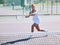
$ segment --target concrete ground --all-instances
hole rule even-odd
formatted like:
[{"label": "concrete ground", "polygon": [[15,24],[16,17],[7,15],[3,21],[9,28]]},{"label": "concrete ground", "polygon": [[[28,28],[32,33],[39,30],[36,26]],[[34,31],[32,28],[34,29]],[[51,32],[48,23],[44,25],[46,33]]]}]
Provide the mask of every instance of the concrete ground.
[{"label": "concrete ground", "polygon": [[[14,35],[16,33],[29,32],[30,34],[31,30],[31,25],[33,24],[32,17],[31,17],[27,19],[23,17],[19,16],[21,17],[18,17],[18,21],[15,17],[1,17],[0,20],[0,34],[8,33],[6,34],[10,33],[9,34],[13,33]],[[57,16],[53,15],[54,16],[39,16],[40,18],[40,25],[39,25],[41,29],[44,29],[49,31],[50,32],[60,32],[60,19],[59,21],[60,17],[58,14]],[[35,31],[33,32],[38,32],[35,28]]]}]

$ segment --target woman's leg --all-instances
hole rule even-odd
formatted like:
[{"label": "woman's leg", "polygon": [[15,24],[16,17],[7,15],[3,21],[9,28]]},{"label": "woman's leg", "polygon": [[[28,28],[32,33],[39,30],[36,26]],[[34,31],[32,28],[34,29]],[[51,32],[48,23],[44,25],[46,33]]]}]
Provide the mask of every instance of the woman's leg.
[{"label": "woman's leg", "polygon": [[34,32],[34,28],[35,24],[34,23],[31,27],[31,32]]},{"label": "woman's leg", "polygon": [[43,31],[43,32],[45,31],[40,29],[38,24],[34,23],[36,24],[34,24],[36,29],[39,31]]}]

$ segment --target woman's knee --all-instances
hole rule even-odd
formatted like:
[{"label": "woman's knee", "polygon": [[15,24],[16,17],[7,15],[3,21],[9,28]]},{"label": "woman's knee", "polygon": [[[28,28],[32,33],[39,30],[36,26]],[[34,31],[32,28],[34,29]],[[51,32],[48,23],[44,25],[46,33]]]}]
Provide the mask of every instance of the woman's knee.
[{"label": "woman's knee", "polygon": [[31,26],[34,27],[34,25]]},{"label": "woman's knee", "polygon": [[34,24],[31,26],[34,27],[36,25]]}]

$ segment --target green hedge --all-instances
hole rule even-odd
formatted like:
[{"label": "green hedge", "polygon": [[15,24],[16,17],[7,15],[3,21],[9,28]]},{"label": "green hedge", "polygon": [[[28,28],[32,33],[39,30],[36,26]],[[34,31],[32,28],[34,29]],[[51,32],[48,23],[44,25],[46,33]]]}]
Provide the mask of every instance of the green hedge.
[{"label": "green hedge", "polygon": [[11,5],[9,4],[13,5],[14,2],[14,5],[22,5],[20,6],[24,7],[24,1],[26,0],[4,0],[4,3],[8,5]]},{"label": "green hedge", "polygon": [[3,4],[5,2],[2,0],[0,0],[0,4]]}]

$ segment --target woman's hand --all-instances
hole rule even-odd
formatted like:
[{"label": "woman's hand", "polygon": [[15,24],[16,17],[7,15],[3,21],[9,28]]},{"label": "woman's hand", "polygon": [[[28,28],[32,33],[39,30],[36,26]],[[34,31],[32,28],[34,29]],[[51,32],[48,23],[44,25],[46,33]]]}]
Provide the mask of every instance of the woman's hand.
[{"label": "woman's hand", "polygon": [[25,18],[29,18],[29,16],[25,16]]}]

